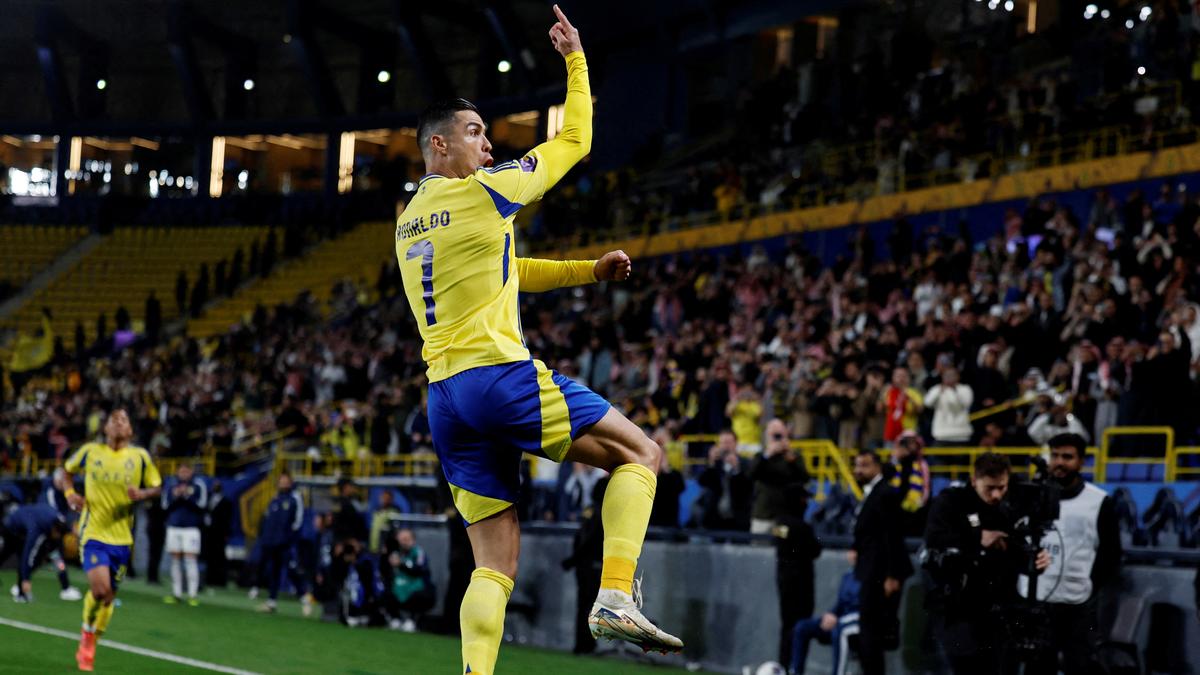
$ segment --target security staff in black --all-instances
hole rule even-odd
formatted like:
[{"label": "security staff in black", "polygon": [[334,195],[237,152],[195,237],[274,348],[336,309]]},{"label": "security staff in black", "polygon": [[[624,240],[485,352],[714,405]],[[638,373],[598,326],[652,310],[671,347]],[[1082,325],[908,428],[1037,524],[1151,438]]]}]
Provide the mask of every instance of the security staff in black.
[{"label": "security staff in black", "polygon": [[303,526],[304,506],[301,496],[293,490],[293,483],[290,474],[284,473],[278,477],[278,492],[269,505],[261,523],[259,540],[261,559],[261,574],[266,577],[269,595],[267,602],[260,607],[260,611],[276,612],[278,594],[284,571],[288,572],[297,586],[298,595],[307,591],[298,580],[302,576],[296,573],[297,564],[294,548]]},{"label": "security staff in black", "polygon": [[[969,486],[950,487],[941,492],[932,502],[926,527],[922,560],[927,591],[926,601],[935,637],[955,675],[994,675],[1002,672],[1002,639],[1005,633],[1001,612],[1016,601],[1016,578],[1022,563],[1019,546],[1015,543],[1010,548],[1008,540],[1013,528],[1012,518],[1002,506],[1009,487],[1010,463],[1006,457],[993,453],[984,453],[977,458]],[[1038,557],[1038,567],[1044,569],[1050,562],[1044,550]]]},{"label": "security staff in black", "polygon": [[[1117,516],[1113,500],[1101,489],[1083,479],[1082,474],[1087,442],[1078,434],[1064,433],[1049,439],[1049,473],[1061,487],[1059,516],[1054,527],[1041,541],[1053,557],[1051,565],[1038,580],[1036,596],[1048,606],[1051,631],[1048,637],[1053,647],[1028,664],[1026,674],[1054,674],[1059,672],[1059,654],[1062,654],[1062,671],[1067,675],[1082,675],[1098,672],[1091,660],[1103,636],[1097,610],[1097,591],[1119,577],[1122,550]],[[1022,597],[1026,597],[1026,579],[1021,577],[1018,587]]]},{"label": "security staff in black", "polygon": [[896,647],[899,639],[898,611],[904,581],[913,573],[912,564],[904,544],[899,496],[883,478],[881,460],[873,451],[862,451],[855,457],[854,476],[863,490],[863,498],[857,510],[853,532],[852,553],[855,577],[861,582],[858,652],[863,675],[882,675],[886,672],[885,652]]}]

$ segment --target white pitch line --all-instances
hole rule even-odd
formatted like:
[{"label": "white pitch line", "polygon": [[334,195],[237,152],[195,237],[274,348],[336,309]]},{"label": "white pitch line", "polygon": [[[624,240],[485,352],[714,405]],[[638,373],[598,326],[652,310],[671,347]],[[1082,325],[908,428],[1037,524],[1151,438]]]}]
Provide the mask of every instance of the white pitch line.
[{"label": "white pitch line", "polygon": [[[259,675],[253,672],[148,649],[105,639],[97,643],[99,646],[202,669],[233,675]],[[76,641],[79,635],[68,632],[0,617],[0,624],[19,629]]]}]

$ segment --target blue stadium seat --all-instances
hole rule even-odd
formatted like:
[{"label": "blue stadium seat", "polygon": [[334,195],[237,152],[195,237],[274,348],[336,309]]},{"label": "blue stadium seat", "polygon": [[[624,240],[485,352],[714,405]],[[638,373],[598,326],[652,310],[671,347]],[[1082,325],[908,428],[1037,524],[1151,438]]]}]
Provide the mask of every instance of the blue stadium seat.
[{"label": "blue stadium seat", "polygon": [[1185,519],[1183,506],[1170,486],[1165,486],[1156,493],[1154,501],[1144,514],[1142,519],[1147,533],[1149,545],[1155,547],[1177,547],[1182,544]]}]

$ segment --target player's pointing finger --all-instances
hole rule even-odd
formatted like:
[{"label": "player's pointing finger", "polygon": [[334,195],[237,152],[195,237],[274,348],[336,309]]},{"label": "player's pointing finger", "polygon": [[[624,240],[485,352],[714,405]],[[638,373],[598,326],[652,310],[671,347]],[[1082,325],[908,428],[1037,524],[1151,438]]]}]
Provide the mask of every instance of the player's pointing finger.
[{"label": "player's pointing finger", "polygon": [[558,19],[565,27],[569,29],[573,28],[572,24],[569,21],[557,4],[553,5],[553,9]]}]

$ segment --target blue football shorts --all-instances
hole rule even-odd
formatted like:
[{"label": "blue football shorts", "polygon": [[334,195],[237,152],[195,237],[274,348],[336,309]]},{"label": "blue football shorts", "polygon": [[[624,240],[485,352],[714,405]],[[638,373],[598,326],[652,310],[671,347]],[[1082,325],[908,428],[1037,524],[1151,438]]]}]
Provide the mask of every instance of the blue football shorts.
[{"label": "blue football shorts", "polygon": [[81,556],[82,566],[85,573],[96,567],[108,567],[110,571],[110,579],[113,590],[115,591],[118,583],[122,580],[130,563],[131,547],[127,545],[115,545],[93,540],[89,540],[84,545]]},{"label": "blue football shorts", "polygon": [[539,360],[530,360],[470,369],[429,385],[428,416],[435,449],[452,492],[456,507],[468,525],[499,513],[516,502],[520,485],[520,463],[524,452],[562,462],[572,442],[600,420],[610,409],[610,403],[584,386],[548,368]]}]

